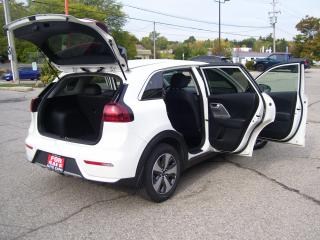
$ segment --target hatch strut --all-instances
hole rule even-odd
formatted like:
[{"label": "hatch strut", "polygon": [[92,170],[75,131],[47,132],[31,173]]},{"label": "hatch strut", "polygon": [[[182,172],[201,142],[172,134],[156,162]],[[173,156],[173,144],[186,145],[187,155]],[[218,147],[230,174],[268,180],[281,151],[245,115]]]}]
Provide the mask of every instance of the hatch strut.
[{"label": "hatch strut", "polygon": [[116,55],[114,50],[113,48],[113,44],[111,40],[109,40],[109,43],[111,47],[111,50],[113,54],[115,59],[116,59],[117,63],[120,68],[121,71],[123,75],[125,80],[127,80],[127,78],[122,67],[120,62]]}]

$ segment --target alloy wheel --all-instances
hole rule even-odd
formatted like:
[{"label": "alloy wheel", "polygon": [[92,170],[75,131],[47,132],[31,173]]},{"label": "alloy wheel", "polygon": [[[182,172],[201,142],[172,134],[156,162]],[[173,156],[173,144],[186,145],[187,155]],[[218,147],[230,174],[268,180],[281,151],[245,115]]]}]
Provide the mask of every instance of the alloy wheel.
[{"label": "alloy wheel", "polygon": [[169,192],[171,190],[175,183],[177,176],[178,169],[176,160],[172,154],[168,153],[163,153],[165,154],[160,155],[156,161],[155,162],[152,171],[152,184],[155,191],[160,194],[165,194]]}]

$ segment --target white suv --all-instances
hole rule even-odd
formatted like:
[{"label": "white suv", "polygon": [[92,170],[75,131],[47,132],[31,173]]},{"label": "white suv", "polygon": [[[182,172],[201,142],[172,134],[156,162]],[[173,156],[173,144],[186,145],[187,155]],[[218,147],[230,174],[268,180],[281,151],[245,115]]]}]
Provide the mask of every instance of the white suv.
[{"label": "white suv", "polygon": [[307,100],[304,94],[304,73],[303,64],[292,63],[275,66],[260,75],[256,80],[240,65],[229,64],[211,65],[199,62],[164,60],[144,60],[126,61],[124,49],[119,49],[103,24],[92,20],[80,19],[70,16],[49,14],[24,18],[7,25],[6,29],[13,32],[17,38],[28,40],[36,45],[60,71],[59,77],[31,102],[31,123],[26,141],[26,151],[28,160],[59,173],[81,177],[89,180],[103,182],[129,182],[139,186],[143,185],[151,199],[158,202],[166,200],[174,193],[183,170],[202,160],[219,153],[230,153],[251,156],[257,138],[299,145],[304,145],[304,141],[307,111]]}]

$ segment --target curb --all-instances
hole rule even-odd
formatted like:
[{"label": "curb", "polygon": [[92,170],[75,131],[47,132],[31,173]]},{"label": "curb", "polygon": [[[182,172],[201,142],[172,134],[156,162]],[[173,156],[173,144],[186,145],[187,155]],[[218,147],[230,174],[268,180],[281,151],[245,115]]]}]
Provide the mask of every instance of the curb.
[{"label": "curb", "polygon": [[7,90],[11,91],[24,92],[32,91],[34,89],[31,87],[1,87],[1,84],[0,86],[0,90]]}]

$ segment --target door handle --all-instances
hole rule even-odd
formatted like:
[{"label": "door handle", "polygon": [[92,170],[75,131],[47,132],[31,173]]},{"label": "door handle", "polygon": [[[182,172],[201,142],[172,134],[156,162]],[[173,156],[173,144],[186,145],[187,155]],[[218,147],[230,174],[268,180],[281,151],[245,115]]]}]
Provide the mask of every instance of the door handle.
[{"label": "door handle", "polygon": [[223,104],[219,103],[211,103],[210,106],[212,113],[214,117],[215,118],[226,119],[230,119],[231,117],[229,113],[225,107],[224,108]]},{"label": "door handle", "polygon": [[214,103],[212,103],[211,106],[211,108],[215,109],[219,109],[220,108],[220,104]]}]

